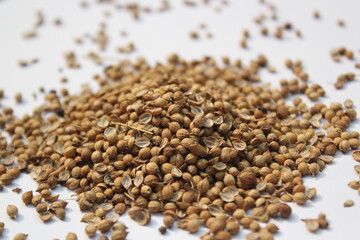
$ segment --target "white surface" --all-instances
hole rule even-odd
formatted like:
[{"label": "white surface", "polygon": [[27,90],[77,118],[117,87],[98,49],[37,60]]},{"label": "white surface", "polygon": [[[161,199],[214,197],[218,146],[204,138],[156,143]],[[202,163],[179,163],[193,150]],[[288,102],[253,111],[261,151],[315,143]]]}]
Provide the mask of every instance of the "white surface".
[{"label": "white surface", "polygon": [[[78,1],[70,0],[32,0],[2,0],[0,4],[0,88],[5,89],[6,98],[2,101],[3,105],[12,105],[14,92],[22,92],[26,102],[16,109],[18,114],[28,113],[42,101],[41,96],[35,102],[31,95],[38,90],[39,86],[44,86],[46,90],[55,89],[65,86],[73,93],[78,91],[82,83],[90,82],[95,86],[92,76],[102,70],[84,57],[89,50],[97,51],[98,47],[88,41],[82,46],[75,46],[73,39],[88,33],[93,34],[97,31],[100,21],[104,20],[108,25],[110,44],[105,55],[112,59],[122,59],[128,56],[114,52],[117,47],[131,41],[135,42],[137,50],[131,57],[143,56],[152,62],[162,61],[171,53],[175,52],[188,59],[211,55],[218,59],[222,56],[229,56],[233,59],[240,57],[246,62],[262,53],[266,54],[271,64],[278,69],[278,74],[263,73],[263,81],[272,81],[276,87],[279,78],[292,78],[290,71],[284,68],[283,63],[286,58],[303,60],[306,70],[310,75],[310,82],[322,84],[328,93],[323,102],[337,101],[342,102],[349,97],[353,99],[358,110],[360,81],[347,84],[344,90],[335,91],[332,84],[339,74],[354,70],[354,62],[345,60],[340,63],[333,63],[329,56],[330,49],[344,45],[355,52],[359,59],[360,35],[359,28],[360,16],[358,12],[360,8],[360,0],[274,1],[278,6],[279,22],[289,21],[302,30],[304,37],[299,39],[289,32],[282,41],[260,36],[258,27],[251,20],[261,12],[268,11],[256,1],[242,0],[233,1],[219,13],[215,13],[211,7],[186,8],[174,0],[172,11],[161,14],[155,13],[147,14],[138,22],[134,22],[126,12],[116,10],[113,6],[106,4],[96,5],[91,3],[89,9],[80,9]],[[359,195],[347,186],[348,181],[359,179],[352,168],[356,163],[349,153],[345,155],[338,154],[334,162],[315,178],[306,177],[305,186],[316,187],[319,194],[315,200],[301,207],[293,205],[293,214],[290,221],[279,220],[274,221],[280,228],[280,233],[276,235],[276,239],[359,239],[360,233],[359,223],[360,209]],[[18,186],[25,191],[35,189],[36,185],[26,174],[0,194],[0,220],[7,225],[3,239],[11,239],[18,232],[29,233],[29,239],[64,239],[67,232],[76,232],[80,239],[87,239],[83,230],[85,225],[79,222],[81,215],[74,200],[69,200],[69,210],[65,223],[56,219],[45,225],[41,223],[34,209],[23,205],[20,196],[10,190]],[[196,239],[198,238],[175,228],[163,237],[159,234],[157,229],[162,223],[161,217],[154,217],[149,226],[143,227],[137,226],[125,215],[119,219],[127,224],[130,232],[127,239]],[[314,234],[308,232],[301,218],[315,218],[320,211],[326,213],[330,222],[330,228]],[[35,20],[34,10],[42,9],[45,14],[45,25],[39,29],[37,38],[25,41],[21,37],[22,33],[30,29]],[[63,52],[74,49],[82,66],[80,70],[69,70],[64,65]],[[190,30],[198,29],[199,23],[206,23],[214,38],[209,40],[204,37],[196,41],[190,40],[188,34]],[[20,216],[15,222],[6,216],[6,206],[11,203],[19,206]],[[238,43],[244,28],[250,29],[249,50],[240,49]],[[28,68],[19,68],[17,64],[19,59],[30,59],[35,57],[39,58],[40,62]],[[62,17],[64,25],[56,28],[51,21],[57,17]],[[343,202],[348,199],[353,199],[356,205],[351,208],[343,208]],[[315,21],[311,15],[316,8],[322,15],[322,20]],[[342,17],[346,23],[346,28],[339,28],[335,22]],[[61,76],[69,77],[70,82],[65,85],[58,82]],[[69,198],[72,192],[64,190],[61,195],[63,199]],[[103,10],[109,10],[113,15],[109,18],[103,17]],[[125,29],[128,33],[128,38],[121,38],[119,32]],[[236,239],[243,239],[247,231],[242,230]],[[352,125],[352,130],[359,130],[359,121]],[[156,5],[159,1],[142,1],[147,3]],[[66,70],[62,74],[57,71],[60,66]],[[217,0],[213,6],[219,5]],[[273,29],[273,25],[266,23]]]}]

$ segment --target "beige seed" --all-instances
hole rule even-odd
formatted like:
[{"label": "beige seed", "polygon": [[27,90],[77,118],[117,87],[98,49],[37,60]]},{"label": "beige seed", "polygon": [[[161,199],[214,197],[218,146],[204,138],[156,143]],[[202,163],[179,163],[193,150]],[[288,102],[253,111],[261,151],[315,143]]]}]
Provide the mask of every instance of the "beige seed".
[{"label": "beige seed", "polygon": [[114,224],[110,221],[106,219],[101,220],[98,224],[97,227],[97,228],[101,233],[105,233],[109,231],[113,225]]},{"label": "beige seed", "polygon": [[22,97],[21,93],[16,93],[14,96],[15,102],[17,103],[21,103],[22,101]]},{"label": "beige seed", "polygon": [[360,150],[357,150],[352,152],[352,156],[356,161],[360,162]]},{"label": "beige seed", "polygon": [[113,230],[126,230],[127,229],[126,225],[120,222],[118,222],[113,225]]},{"label": "beige seed", "polygon": [[55,216],[61,220],[64,220],[66,216],[66,212],[65,209],[61,208],[57,208],[56,210],[55,208]]},{"label": "beige seed", "polygon": [[3,222],[0,222],[0,237],[1,237],[4,231],[5,225]]},{"label": "beige seed", "polygon": [[22,201],[25,202],[23,203],[27,205],[30,204],[33,197],[33,195],[32,191],[29,191],[25,192],[22,196]]},{"label": "beige seed", "polygon": [[48,222],[52,219],[53,215],[53,214],[47,211],[39,213],[39,216],[41,220],[45,223],[46,222]]},{"label": "beige seed", "polygon": [[172,216],[168,215],[166,215],[163,220],[164,225],[168,228],[172,228],[173,224],[174,224],[175,220]]},{"label": "beige seed", "polygon": [[66,236],[65,240],[77,240],[78,238],[76,234],[71,232],[72,233],[68,233]]},{"label": "beige seed", "polygon": [[345,206],[343,207],[351,207],[355,205],[353,204],[355,204],[353,200],[346,200],[343,205]]},{"label": "beige seed", "polygon": [[18,215],[18,208],[14,205],[8,205],[6,211],[8,216],[13,219],[16,219]]},{"label": "beige seed", "polygon": [[360,187],[360,181],[354,181],[356,180],[349,182],[348,185],[349,187],[355,190],[359,189]]},{"label": "beige seed", "polygon": [[26,240],[28,236],[27,234],[19,233],[15,235],[13,239],[14,240]]},{"label": "beige seed", "polygon": [[307,200],[308,199],[305,193],[301,192],[298,192],[294,194],[293,197],[294,202],[300,205],[306,204],[305,203]]},{"label": "beige seed", "polygon": [[129,232],[127,232],[124,230],[115,230],[111,235],[111,240],[125,240],[128,233]]},{"label": "beige seed", "polygon": [[319,228],[319,224],[317,220],[313,219],[310,219],[305,221],[306,222],[306,226],[309,231],[312,232],[316,232]]},{"label": "beige seed", "polygon": [[279,228],[274,224],[272,223],[268,223],[266,226],[266,228],[269,232],[274,234],[274,233],[278,232]]}]

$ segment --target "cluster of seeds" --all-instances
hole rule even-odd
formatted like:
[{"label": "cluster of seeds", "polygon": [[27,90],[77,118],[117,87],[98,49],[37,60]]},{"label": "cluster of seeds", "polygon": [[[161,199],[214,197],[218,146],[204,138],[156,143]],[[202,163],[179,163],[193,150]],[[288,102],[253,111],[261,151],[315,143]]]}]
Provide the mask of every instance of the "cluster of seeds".
[{"label": "cluster of seeds", "polygon": [[[51,191],[59,183],[77,192],[77,200],[81,211],[90,210],[81,220],[89,225],[84,230],[89,237],[94,236],[97,232],[106,233],[113,228],[112,239],[125,239],[127,234],[126,227],[117,220],[129,208],[128,215],[140,225],[147,225],[151,220],[151,214],[161,212],[164,216],[164,226],[171,229],[176,221],[178,227],[195,234],[202,225],[210,229],[201,239],[228,240],[243,228],[251,230],[248,239],[272,239],[278,228],[269,219],[278,217],[285,218],[291,217],[291,208],[285,202],[294,202],[301,205],[316,197],[316,188],[306,189],[302,178],[307,175],[315,176],[334,160],[333,155],[339,150],[344,153],[359,147],[359,132],[345,132],[352,121],[356,120],[356,111],[348,104],[333,103],[329,106],[319,103],[309,108],[299,97],[295,99],[292,105],[286,105],[285,98],[291,94],[307,93],[308,85],[299,85],[298,81],[291,82],[283,81],[281,90],[251,83],[260,81],[258,74],[268,65],[265,56],[260,56],[248,66],[242,66],[240,59],[232,64],[228,58],[224,58],[225,67],[219,67],[211,57],[187,62],[172,54],[165,65],[150,66],[142,58],[133,63],[127,61],[105,68],[105,77],[96,77],[102,87],[96,93],[86,89],[79,95],[67,95],[62,98],[52,91],[45,98],[47,102],[35,110],[33,114],[16,119],[11,108],[5,108],[0,116],[0,127],[12,136],[9,143],[5,137],[0,138],[0,152],[3,159],[0,165],[0,180],[3,185],[8,185],[24,171],[30,172],[32,178],[39,183],[36,196],[30,191],[23,194],[22,198],[25,204],[33,204],[43,222],[50,221],[53,215],[64,220],[66,201],[58,201],[58,195],[52,196]],[[314,91],[323,90],[318,86]],[[263,228],[260,223],[268,223]]]},{"label": "cluster of seeds", "polygon": [[124,46],[118,47],[117,51],[121,53],[123,53],[127,54],[131,53],[135,51],[135,46],[133,42],[130,42],[128,43]]},{"label": "cluster of seeds", "polygon": [[339,47],[341,48],[338,48],[331,50],[330,54],[334,62],[339,62],[341,61],[341,57],[345,57],[349,60],[353,60],[354,58],[354,52],[344,47]]},{"label": "cluster of seeds", "polygon": [[192,39],[198,39],[204,35],[204,37],[208,38],[209,39],[213,38],[213,34],[209,31],[205,32],[207,29],[207,25],[203,23],[198,25],[198,30],[194,30],[189,32],[189,37]]},{"label": "cluster of seeds", "polygon": [[36,58],[34,58],[30,60],[19,60],[18,65],[21,67],[26,67],[37,63],[38,61],[38,59]]},{"label": "cluster of seeds", "polygon": [[335,81],[334,85],[336,89],[342,89],[344,87],[345,83],[355,80],[356,75],[354,74],[356,73],[350,72],[348,73],[339,75],[336,82]]}]

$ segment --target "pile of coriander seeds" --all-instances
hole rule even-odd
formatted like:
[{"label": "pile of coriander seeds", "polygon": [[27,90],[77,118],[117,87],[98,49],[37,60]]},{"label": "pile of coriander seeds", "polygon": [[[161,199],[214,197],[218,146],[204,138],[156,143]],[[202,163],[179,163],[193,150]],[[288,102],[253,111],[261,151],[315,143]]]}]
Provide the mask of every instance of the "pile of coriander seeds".
[{"label": "pile of coriander seeds", "polygon": [[[102,88],[95,92],[85,88],[81,94],[60,97],[53,91],[46,96],[47,102],[34,110],[33,114],[16,119],[11,108],[5,108],[0,116],[0,127],[11,136],[10,141],[2,136],[0,140],[1,157],[5,159],[0,165],[0,180],[3,185],[9,185],[22,172],[30,173],[33,179],[39,184],[38,193],[26,192],[23,196],[24,203],[34,205],[43,221],[48,221],[54,215],[61,219],[65,215],[67,203],[51,192],[59,184],[75,191],[80,210],[86,212],[82,220],[87,223],[85,231],[90,238],[98,232],[105,233],[113,230],[111,240],[126,239],[126,226],[118,222],[119,217],[128,210],[129,216],[140,225],[147,225],[151,220],[151,213],[162,213],[165,218],[161,233],[176,226],[194,234],[204,225],[209,231],[200,238],[204,240],[229,240],[244,228],[250,230],[247,239],[273,239],[278,230],[277,226],[269,222],[271,218],[287,218],[291,216],[291,208],[286,202],[293,202],[302,205],[316,196],[316,188],[307,189],[303,183],[303,177],[309,175],[315,176],[333,161],[335,153],[339,150],[344,153],[359,147],[359,133],[346,131],[357,114],[350,104],[332,103],[329,107],[321,102],[308,107],[299,96],[288,106],[285,101],[286,97],[295,94],[309,95],[320,88],[321,95],[325,94],[320,86],[311,86],[303,81],[282,81],[280,89],[271,88],[268,84],[259,83],[258,72],[267,67],[267,59],[263,56],[244,67],[239,59],[232,64],[227,58],[222,65],[209,57],[188,62],[173,54],[165,64],[149,65],[143,58],[134,62],[124,61],[104,69],[105,77],[96,77]],[[70,232],[67,239],[77,239]]]}]

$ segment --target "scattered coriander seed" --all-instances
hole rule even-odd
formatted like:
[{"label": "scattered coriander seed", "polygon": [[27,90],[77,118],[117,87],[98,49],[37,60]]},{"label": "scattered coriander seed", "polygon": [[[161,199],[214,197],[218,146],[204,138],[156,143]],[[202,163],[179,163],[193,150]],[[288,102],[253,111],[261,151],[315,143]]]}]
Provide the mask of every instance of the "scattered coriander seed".
[{"label": "scattered coriander seed", "polygon": [[24,39],[28,39],[33,38],[37,36],[37,32],[34,30],[29,30],[31,31],[24,32],[23,35],[22,35]]},{"label": "scattered coriander seed", "polygon": [[16,93],[14,96],[15,102],[17,103],[21,103],[22,101],[22,97],[21,93]]},{"label": "scattered coriander seed", "polygon": [[70,51],[71,52],[66,52],[64,55],[66,63],[66,65],[70,68],[80,68],[80,64],[77,61],[77,60],[76,56],[74,52]]},{"label": "scattered coriander seed", "polygon": [[51,221],[51,220],[53,216],[54,215],[50,212],[48,211],[44,211],[39,213],[39,218],[45,223]]},{"label": "scattered coriander seed", "polygon": [[6,211],[8,216],[13,219],[16,219],[18,215],[18,208],[14,205],[8,205]]},{"label": "scattered coriander seed", "polygon": [[96,231],[97,229],[95,225],[90,224],[86,226],[85,231],[86,235],[90,238],[94,237],[96,235]]},{"label": "scattered coriander seed", "polygon": [[125,240],[128,234],[129,233],[124,230],[115,230],[111,235],[111,240]]},{"label": "scattered coriander seed", "polygon": [[353,200],[346,200],[343,205],[345,206],[343,207],[351,207],[355,205],[353,204],[355,204]]},{"label": "scattered coriander seed", "polygon": [[355,190],[359,189],[360,187],[360,181],[356,181],[354,180],[348,183],[348,185],[349,187]]},{"label": "scattered coriander seed", "polygon": [[167,228],[164,226],[160,226],[162,227],[158,227],[160,228],[158,229],[161,234],[163,235],[167,232]]},{"label": "scattered coriander seed", "polygon": [[61,83],[67,83],[68,81],[69,80],[65,77],[62,77],[60,80]]},{"label": "scattered coriander seed", "polygon": [[313,17],[316,19],[320,19],[321,17],[320,12],[318,11],[314,11],[313,13]]},{"label": "scattered coriander seed", "polygon": [[244,38],[240,40],[240,46],[243,48],[247,48],[247,42],[246,38]]},{"label": "scattered coriander seed", "polygon": [[67,234],[65,240],[77,240],[78,238],[76,234],[71,232]]},{"label": "scattered coriander seed", "polygon": [[319,227],[319,224],[317,220],[315,219],[310,219],[305,221],[307,229],[311,232],[315,232],[318,231]]},{"label": "scattered coriander seed", "polygon": [[273,223],[269,223],[266,225],[266,229],[271,233],[276,234],[274,233],[278,232],[279,228],[274,224]]},{"label": "scattered coriander seed", "polygon": [[113,225],[114,224],[110,221],[106,219],[101,220],[98,224],[97,227],[97,229],[102,233],[104,233],[109,231]]},{"label": "scattered coriander seed", "polygon": [[28,236],[27,234],[19,233],[15,235],[13,239],[14,240],[26,240]]},{"label": "scattered coriander seed", "polygon": [[12,191],[19,194],[20,192],[21,194],[22,189],[17,187],[17,188],[12,189]]},{"label": "scattered coriander seed", "polygon": [[1,237],[4,231],[5,225],[3,222],[0,222],[0,237]]},{"label": "scattered coriander seed", "polygon": [[337,22],[338,26],[343,27],[345,26],[345,21],[343,19],[339,19]]},{"label": "scattered coriander seed", "polygon": [[352,152],[352,156],[354,159],[355,160],[359,162],[360,162],[360,150],[357,150]]},{"label": "scattered coriander seed", "polygon": [[133,42],[129,42],[127,45],[119,47],[118,48],[117,50],[118,52],[127,54],[131,53],[135,51],[135,46]]},{"label": "scattered coriander seed", "polygon": [[213,34],[211,32],[207,32],[206,35],[207,38],[212,39],[213,38]]},{"label": "scattered coriander seed", "polygon": [[200,23],[199,26],[200,29],[206,29],[207,27],[206,23]]},{"label": "scattered coriander seed", "polygon": [[61,208],[56,208],[54,211],[55,216],[59,219],[62,220],[64,220],[66,216],[66,212],[65,209]]},{"label": "scattered coriander seed", "polygon": [[198,37],[199,37],[197,32],[195,31],[191,31],[189,34],[190,38],[193,39],[198,39]]},{"label": "scattered coriander seed", "polygon": [[263,27],[263,29],[262,27],[260,31],[263,36],[268,36],[268,29],[265,27]]},{"label": "scattered coriander seed", "polygon": [[53,22],[54,22],[54,25],[59,26],[61,26],[63,23],[61,18],[55,18]]}]

